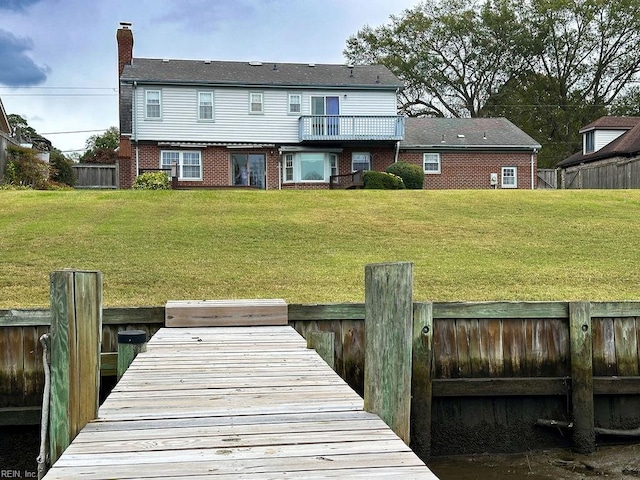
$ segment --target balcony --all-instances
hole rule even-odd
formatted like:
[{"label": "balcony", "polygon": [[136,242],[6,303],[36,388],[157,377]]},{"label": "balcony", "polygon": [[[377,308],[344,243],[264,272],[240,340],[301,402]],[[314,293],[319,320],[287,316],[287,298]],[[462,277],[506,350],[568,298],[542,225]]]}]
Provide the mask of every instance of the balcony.
[{"label": "balcony", "polygon": [[334,115],[313,115],[311,116],[300,116],[299,121],[299,141],[373,141],[377,140],[384,141],[401,141],[404,137],[404,116],[356,116]]}]

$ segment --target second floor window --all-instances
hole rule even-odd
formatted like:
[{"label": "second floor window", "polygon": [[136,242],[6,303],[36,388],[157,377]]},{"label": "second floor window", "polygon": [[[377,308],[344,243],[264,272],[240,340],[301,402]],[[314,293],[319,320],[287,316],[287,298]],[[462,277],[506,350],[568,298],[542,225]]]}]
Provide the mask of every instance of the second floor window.
[{"label": "second floor window", "polygon": [[301,95],[299,94],[289,94],[288,97],[288,113],[293,114],[300,114],[301,112]]},{"label": "second floor window", "polygon": [[213,92],[198,92],[198,120],[213,120]]},{"label": "second floor window", "polygon": [[249,113],[254,114],[259,114],[264,112],[264,98],[263,93],[257,92],[253,92],[249,94]]},{"label": "second floor window", "polygon": [[149,119],[161,119],[161,94],[160,90],[146,90],[145,95],[146,108],[145,113],[145,117]]}]

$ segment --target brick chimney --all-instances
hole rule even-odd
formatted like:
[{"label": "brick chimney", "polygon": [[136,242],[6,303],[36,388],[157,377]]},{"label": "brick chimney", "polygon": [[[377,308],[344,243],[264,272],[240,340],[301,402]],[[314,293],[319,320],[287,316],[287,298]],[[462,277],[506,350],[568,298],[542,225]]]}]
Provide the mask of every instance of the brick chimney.
[{"label": "brick chimney", "polygon": [[117,31],[116,37],[118,48],[118,65],[119,71],[118,76],[121,76],[125,65],[130,64],[132,60],[133,46],[134,43],[132,30],[130,28],[132,24],[127,22],[120,22],[120,27]]}]

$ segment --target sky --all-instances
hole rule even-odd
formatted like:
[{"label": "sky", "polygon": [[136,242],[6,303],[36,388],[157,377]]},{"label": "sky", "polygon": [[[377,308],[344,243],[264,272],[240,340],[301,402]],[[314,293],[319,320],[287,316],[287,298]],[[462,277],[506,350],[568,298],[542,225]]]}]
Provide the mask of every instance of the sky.
[{"label": "sky", "polygon": [[388,23],[391,15],[397,15],[417,4],[420,0],[0,0],[0,96],[7,114],[19,114],[40,134],[52,141],[53,146],[65,152],[82,152],[88,137],[118,125],[117,70],[117,52],[115,36],[120,22],[131,22],[134,36],[134,57],[152,58],[317,63],[344,63],[343,51],[348,37],[366,25],[375,26]]}]

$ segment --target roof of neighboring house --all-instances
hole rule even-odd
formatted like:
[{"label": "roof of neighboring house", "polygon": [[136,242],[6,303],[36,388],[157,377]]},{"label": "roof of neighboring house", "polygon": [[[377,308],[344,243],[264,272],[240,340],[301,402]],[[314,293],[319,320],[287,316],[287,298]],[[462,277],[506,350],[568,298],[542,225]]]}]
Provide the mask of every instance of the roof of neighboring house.
[{"label": "roof of neighboring house", "polygon": [[640,153],[640,117],[601,117],[601,118],[584,127],[579,131],[582,133],[590,130],[599,129],[626,129],[626,132],[602,148],[593,153],[585,154],[581,150],[567,158],[557,164],[558,167],[567,167],[583,163],[586,163],[609,158],[634,156]]},{"label": "roof of neighboring house", "polygon": [[359,65],[353,66],[329,64],[304,64],[290,63],[186,60],[134,58],[131,63],[125,66],[121,78],[125,82],[137,81],[145,83],[166,84],[268,86],[296,86],[356,88],[397,89],[403,86],[400,80],[383,65]]},{"label": "roof of neighboring house", "polygon": [[405,125],[405,138],[401,143],[400,148],[463,149],[521,149],[532,150],[541,148],[540,144],[504,117],[492,118],[437,118],[407,118]]},{"label": "roof of neighboring house", "polygon": [[8,135],[12,134],[11,133],[11,130],[5,110],[1,100],[0,98],[0,130]]},{"label": "roof of neighboring house", "polygon": [[581,133],[596,129],[629,129],[635,127],[640,120],[640,117],[608,116],[604,116],[578,130]]}]

